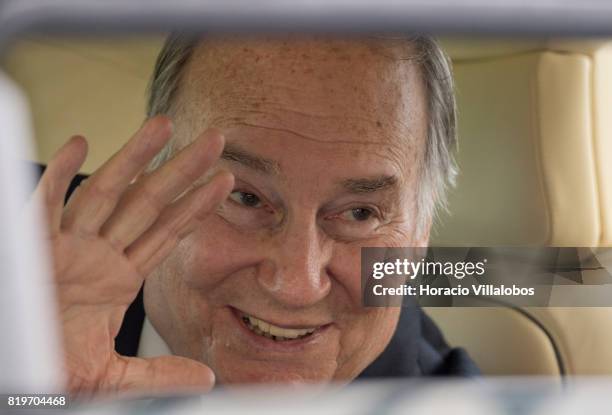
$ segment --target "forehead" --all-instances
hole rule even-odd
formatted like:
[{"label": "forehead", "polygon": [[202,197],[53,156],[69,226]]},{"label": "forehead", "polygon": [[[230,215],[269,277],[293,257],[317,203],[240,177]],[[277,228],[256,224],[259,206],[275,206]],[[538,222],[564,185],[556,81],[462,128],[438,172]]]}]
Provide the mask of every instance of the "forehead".
[{"label": "forehead", "polygon": [[324,144],[344,144],[353,147],[353,153],[363,144],[364,152],[373,143],[393,148],[395,152],[405,152],[408,158],[414,158],[422,152],[427,128],[425,89],[412,45],[406,41],[384,41],[372,39],[344,39],[308,37],[229,38],[204,40],[196,48],[183,75],[180,91],[181,113],[187,116],[192,129],[214,126],[224,129],[233,128],[264,128],[287,133],[287,137],[308,139]]}]

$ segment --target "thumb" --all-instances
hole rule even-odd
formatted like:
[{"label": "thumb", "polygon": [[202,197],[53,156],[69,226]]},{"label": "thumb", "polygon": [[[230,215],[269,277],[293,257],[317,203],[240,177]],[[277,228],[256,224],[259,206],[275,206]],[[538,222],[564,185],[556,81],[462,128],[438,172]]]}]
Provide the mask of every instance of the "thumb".
[{"label": "thumb", "polygon": [[163,393],[192,392],[202,393],[210,391],[214,385],[215,379],[213,371],[207,366],[195,360],[176,356],[164,356],[144,359],[119,356],[125,365],[116,384],[118,391],[123,392]]}]

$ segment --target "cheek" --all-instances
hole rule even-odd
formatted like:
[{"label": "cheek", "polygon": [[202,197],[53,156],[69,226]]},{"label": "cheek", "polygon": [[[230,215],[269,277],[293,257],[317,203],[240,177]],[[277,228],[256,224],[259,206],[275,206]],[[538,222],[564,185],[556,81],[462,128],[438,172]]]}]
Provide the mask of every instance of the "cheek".
[{"label": "cheek", "polygon": [[357,315],[353,317],[351,322],[347,322],[341,340],[340,348],[342,352],[339,361],[339,368],[335,376],[337,380],[353,379],[377,358],[387,346],[395,331],[401,309],[397,307],[375,307],[373,308],[362,308]]},{"label": "cheek", "polygon": [[414,232],[410,224],[405,221],[400,221],[389,226],[378,236],[369,240],[350,243],[334,243],[333,253],[329,264],[328,269],[334,280],[340,284],[349,296],[352,306],[362,308],[361,255],[361,249],[369,247],[410,247],[415,245]]},{"label": "cheek", "polygon": [[399,318],[401,307],[377,307],[365,309],[364,314],[361,319],[360,330],[350,341],[361,346],[356,354],[355,359],[360,362],[367,362],[359,369],[362,370],[384,351],[395,331]]},{"label": "cheek", "polygon": [[[340,319],[344,328],[341,343],[342,352],[336,377],[337,380],[349,379],[355,376],[368,366],[385,348],[393,334],[398,323],[401,307],[363,307],[361,276],[361,247],[390,246],[408,246],[412,243],[412,239],[404,233],[391,232],[378,238],[357,243],[337,243],[334,248],[333,256],[328,268],[336,282],[342,287],[341,291],[347,294],[350,305],[348,309],[343,309]],[[336,293],[336,303],[347,303],[340,300],[339,295],[343,295]]]},{"label": "cheek", "polygon": [[361,307],[361,264],[360,258],[361,246],[357,244],[348,244],[336,243],[334,247],[332,258],[328,266],[328,271],[336,283],[340,285],[347,294],[351,304],[351,309],[356,309]]},{"label": "cheek", "polygon": [[256,265],[258,256],[256,248],[259,244],[255,236],[240,232],[228,225],[226,221],[214,214],[201,223],[197,230],[183,240],[180,247],[184,253],[182,266],[185,270],[185,283],[192,288],[210,290],[223,282],[225,278],[239,271]]},{"label": "cheek", "polygon": [[159,269],[148,278],[145,287],[145,305],[147,314],[158,332],[166,339],[173,352],[201,360],[202,342],[207,342],[211,334],[215,314],[219,307],[225,305],[236,293],[231,288],[231,276],[239,271],[243,271],[256,263],[256,253],[254,248],[257,244],[253,237],[239,232],[231,227],[222,219],[216,215],[212,215],[201,223],[197,230],[185,238],[166,260]]}]

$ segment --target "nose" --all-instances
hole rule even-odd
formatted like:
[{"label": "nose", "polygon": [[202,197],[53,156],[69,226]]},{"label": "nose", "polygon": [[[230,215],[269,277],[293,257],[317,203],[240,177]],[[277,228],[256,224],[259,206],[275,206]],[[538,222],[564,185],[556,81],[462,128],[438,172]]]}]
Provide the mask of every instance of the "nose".
[{"label": "nose", "polygon": [[303,220],[299,222],[294,220],[284,225],[282,229],[275,236],[266,259],[261,264],[258,274],[258,283],[273,299],[285,307],[292,308],[299,308],[311,306],[322,300],[329,294],[331,283],[327,270],[327,265],[330,259],[329,249],[320,235],[315,220]]}]

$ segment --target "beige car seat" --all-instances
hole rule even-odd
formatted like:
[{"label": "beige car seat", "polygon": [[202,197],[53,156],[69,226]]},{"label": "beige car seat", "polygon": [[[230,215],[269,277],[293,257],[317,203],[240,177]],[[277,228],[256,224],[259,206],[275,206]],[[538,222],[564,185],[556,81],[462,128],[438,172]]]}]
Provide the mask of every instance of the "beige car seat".
[{"label": "beige car seat", "polygon": [[[570,246],[583,247],[612,246],[612,42],[599,41],[549,42],[495,47],[487,42],[469,48],[450,42],[448,48],[454,59],[458,93],[460,142],[458,184],[450,199],[450,213],[441,217],[432,238],[432,245],[505,246]],[[486,374],[505,375],[612,374],[612,308],[518,308],[487,308],[427,309],[429,313],[441,327],[450,344],[465,346]]]}]

